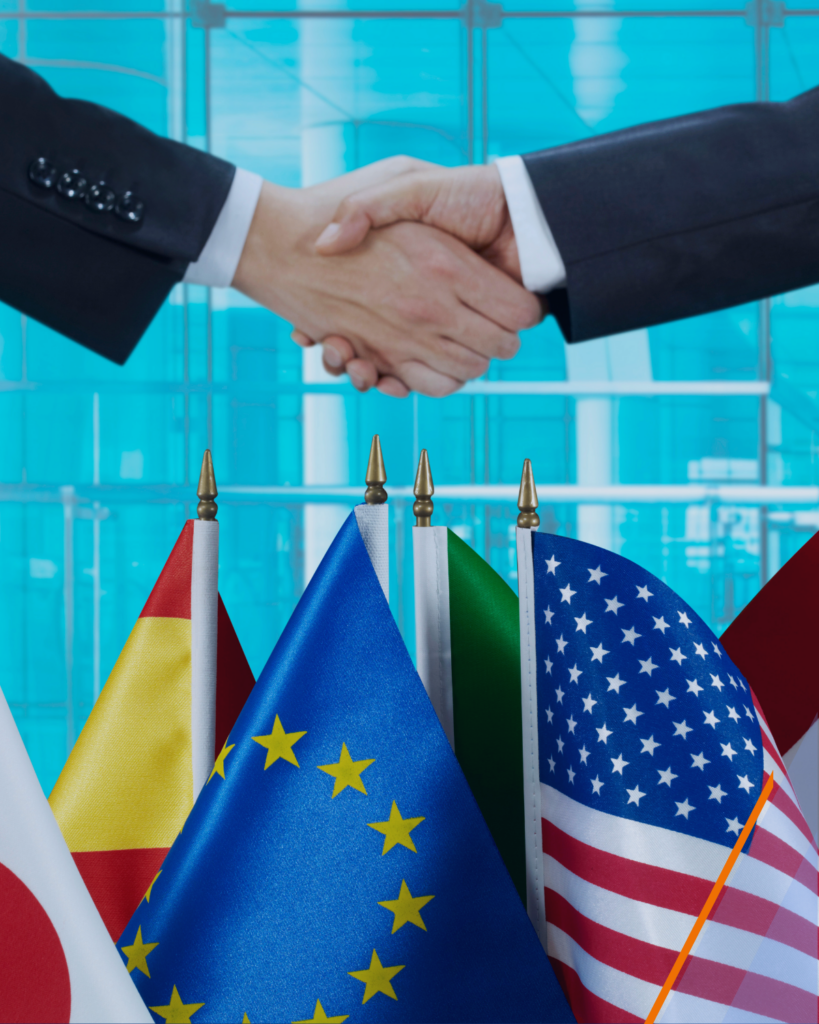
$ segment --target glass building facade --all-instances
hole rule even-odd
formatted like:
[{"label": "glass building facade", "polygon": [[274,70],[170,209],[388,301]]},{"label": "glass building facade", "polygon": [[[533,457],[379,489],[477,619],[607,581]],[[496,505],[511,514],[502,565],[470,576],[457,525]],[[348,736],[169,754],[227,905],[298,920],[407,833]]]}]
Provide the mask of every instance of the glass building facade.
[{"label": "glass building facade", "polygon": [[[519,356],[446,400],[359,395],[289,341],[290,325],[232,292],[178,285],[124,369],[114,366],[7,307],[0,307],[0,576],[2,591],[0,681],[48,793],[194,502],[202,449],[212,447],[220,495],[220,588],[255,673],[259,672],[339,522],[360,496],[371,435],[380,432],[389,478],[392,543],[391,603],[411,652],[414,648],[410,489],[420,448],[428,448],[437,485],[435,522],[449,524],[515,586],[515,498],[523,457],[532,458],[540,494],[542,527],[603,545],[639,562],[679,591],[718,632],[819,526],[819,287],[697,319],[567,348],[551,320],[526,334]],[[465,0],[348,0],[190,0],[52,0],[0,0],[0,51],[40,72],[60,93],[105,103],[156,131],[211,151],[283,185],[308,185],[397,152],[453,166],[558,145],[638,123],[726,103],[790,97],[819,83],[819,10],[777,0],[728,0],[717,10],[705,0]]]}]

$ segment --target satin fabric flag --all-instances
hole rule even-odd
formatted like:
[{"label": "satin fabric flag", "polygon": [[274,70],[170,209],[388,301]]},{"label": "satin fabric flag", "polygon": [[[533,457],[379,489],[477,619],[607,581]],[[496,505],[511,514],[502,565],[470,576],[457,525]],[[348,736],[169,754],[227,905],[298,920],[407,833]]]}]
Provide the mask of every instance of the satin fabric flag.
[{"label": "satin fabric flag", "polygon": [[0,690],[0,913],[0,1019],[6,1024],[50,1022],[140,1022],[152,1020],[116,950],[78,872],[40,786],[4,696]]},{"label": "satin fabric flag", "polygon": [[580,1021],[643,1021],[652,1009],[772,772],[774,789],[658,1015],[658,1021],[817,1021],[819,966],[819,922],[817,918],[817,852],[769,730],[746,679],[699,616],[659,579],[618,555],[569,538],[518,530],[527,838],[527,892],[529,911]]},{"label": "satin fabric flag", "polygon": [[111,935],[116,940],[156,876],[169,849],[178,834],[255,681],[218,592],[218,523],[192,520],[185,525],[99,697],[52,792],[50,803],[79,869]]},{"label": "satin fabric flag", "polygon": [[573,1018],[397,630],[355,519],[351,513],[313,577],[231,733],[221,772],[210,778],[147,901],[143,902],[120,940],[126,957],[141,951],[140,969],[131,975],[157,1020],[236,1021],[569,1021]]},{"label": "satin fabric flag", "polygon": [[526,900],[523,801],[523,761],[521,723],[519,612],[517,596],[500,576],[457,535],[445,527],[413,527],[417,670],[522,900]]},{"label": "satin fabric flag", "polygon": [[727,652],[748,678],[756,694],[789,773],[791,781],[814,838],[819,838],[819,689],[816,684],[816,659],[813,647],[813,634],[819,611],[816,588],[819,577],[819,535],[814,535],[772,578],[743,610],[720,638]]}]

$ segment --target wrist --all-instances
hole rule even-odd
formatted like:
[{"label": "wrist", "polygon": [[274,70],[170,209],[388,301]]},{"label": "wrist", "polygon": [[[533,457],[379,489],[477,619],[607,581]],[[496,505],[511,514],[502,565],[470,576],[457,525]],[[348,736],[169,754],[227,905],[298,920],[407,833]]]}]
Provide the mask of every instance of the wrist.
[{"label": "wrist", "polygon": [[264,181],[242,252],[232,283],[233,287],[265,305],[270,305],[271,290],[275,288],[275,283],[299,239],[299,190],[286,188]]}]

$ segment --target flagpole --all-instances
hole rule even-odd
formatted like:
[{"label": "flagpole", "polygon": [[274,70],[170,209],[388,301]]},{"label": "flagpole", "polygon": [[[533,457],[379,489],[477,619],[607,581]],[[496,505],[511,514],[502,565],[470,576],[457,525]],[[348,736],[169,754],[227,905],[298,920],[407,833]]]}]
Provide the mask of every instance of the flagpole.
[{"label": "flagpole", "polygon": [[537,529],[540,525],[540,518],[536,510],[538,506],[537,492],[530,459],[526,458],[523,467],[518,499],[518,505],[519,513],[517,519],[517,527],[522,528]]},{"label": "flagpole", "polygon": [[415,502],[412,509],[417,521],[412,531],[415,601],[416,662],[419,675],[451,746],[455,749],[452,682],[448,555],[448,537],[446,527],[432,527],[434,485],[427,449],[422,449],[414,487]]},{"label": "flagpole", "polygon": [[204,453],[197,490],[197,497],[200,499],[197,508],[198,519],[204,521],[215,521],[218,509],[214,499],[218,496],[213,466],[211,451],[207,448]]},{"label": "flagpole", "polygon": [[435,505],[431,499],[434,492],[434,487],[427,449],[422,449],[419,461],[413,492],[416,499],[413,505],[413,513],[416,517],[416,527],[431,527],[431,520]]},{"label": "flagpole", "polygon": [[211,451],[206,448],[203,457],[197,491],[197,518],[193,523],[193,541],[191,579],[191,708],[193,796],[194,800],[210,775],[215,756],[215,728],[218,616],[218,577],[219,525],[216,519],[218,507],[214,499],[218,496]]},{"label": "flagpole", "polygon": [[388,494],[384,487],[387,477],[379,436],[375,434],[372,439],[365,479],[367,486],[364,497],[364,504],[357,505],[354,511],[361,535],[386,599],[389,601],[389,515],[387,503]]},{"label": "flagpole", "polygon": [[516,537],[518,574],[521,654],[521,698],[523,753],[523,768],[527,911],[545,950],[547,946],[543,868],[541,790],[539,764],[539,736],[538,732],[533,545],[532,535],[540,525],[537,494],[531,462],[528,458],[524,460],[519,493]]},{"label": "flagpole", "polygon": [[386,472],[381,448],[379,435],[375,434],[372,440],[365,480],[367,487],[365,494],[365,502],[369,505],[377,505],[384,504],[387,500],[388,495],[383,485],[387,480]]}]

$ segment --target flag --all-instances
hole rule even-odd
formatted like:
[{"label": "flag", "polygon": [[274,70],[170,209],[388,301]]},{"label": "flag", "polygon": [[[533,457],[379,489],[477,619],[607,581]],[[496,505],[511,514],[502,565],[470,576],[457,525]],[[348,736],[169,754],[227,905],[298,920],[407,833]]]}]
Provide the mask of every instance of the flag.
[{"label": "flag", "polygon": [[724,648],[750,681],[790,775],[790,779],[815,839],[819,838],[819,690],[816,685],[816,661],[812,638],[819,611],[815,588],[819,577],[819,536],[814,535],[770,580],[724,632],[721,639]]},{"label": "flag", "polygon": [[506,582],[456,534],[444,527],[414,527],[413,532],[416,629],[416,661],[422,681],[521,898],[525,901],[525,872],[520,673],[520,645],[518,599]]},{"label": "flag", "polygon": [[351,514],[313,577],[229,737],[225,753],[166,860],[161,875],[127,927],[119,947],[145,951],[134,980],[156,1020],[236,1021],[564,1021],[573,1019],[400,637],[362,538],[355,514]]},{"label": "flag", "polygon": [[40,786],[4,695],[0,692],[0,919],[0,959],[3,965],[0,987],[0,1020],[10,1024],[40,1022],[146,1022],[152,1019],[125,969],[73,861]]},{"label": "flag", "polygon": [[51,793],[50,804],[79,869],[111,935],[116,940],[162,866],[165,855],[178,834],[255,680],[218,592],[218,522],[187,521]]},{"label": "flag", "polygon": [[643,1021],[651,1010],[770,775],[774,774],[773,791],[658,1019],[816,1021],[819,966],[817,907],[817,853],[773,741],[745,678],[698,615],[659,579],[618,555],[572,539],[518,529],[524,738],[527,823],[527,894],[529,911],[580,1021]]}]

